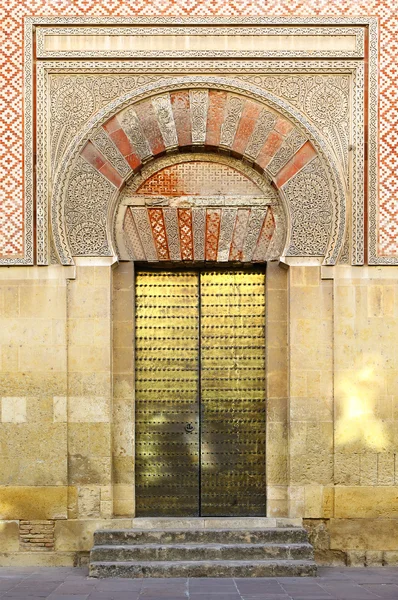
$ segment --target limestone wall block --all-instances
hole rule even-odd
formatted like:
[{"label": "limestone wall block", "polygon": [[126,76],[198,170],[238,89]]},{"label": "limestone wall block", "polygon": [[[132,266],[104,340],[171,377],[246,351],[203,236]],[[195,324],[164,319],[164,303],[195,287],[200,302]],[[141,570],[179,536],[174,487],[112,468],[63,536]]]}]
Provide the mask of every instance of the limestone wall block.
[{"label": "limestone wall block", "polygon": [[54,422],[54,415],[53,411],[54,405],[52,397],[29,397],[26,399],[27,417],[27,422]]},{"label": "limestone wall block", "polygon": [[124,347],[116,347],[115,345],[113,352],[113,365],[115,373],[129,373],[133,372],[134,368],[134,358],[133,353],[128,351],[128,348]]},{"label": "limestone wall block", "polygon": [[98,529],[123,529],[132,527],[132,519],[107,519],[103,520],[97,519],[91,519],[89,520],[81,519],[79,520],[56,521],[55,526],[55,551],[62,552],[90,551],[93,545],[93,534]]},{"label": "limestone wall block", "polygon": [[78,518],[100,518],[100,494],[101,488],[98,486],[79,486],[77,490],[78,494],[77,504],[78,506]]},{"label": "limestone wall block", "polygon": [[113,488],[114,516],[126,516],[133,517],[135,514],[135,503],[134,486],[130,484],[131,485],[121,484],[115,484]]},{"label": "limestone wall block", "polygon": [[114,321],[119,322],[128,322],[133,320],[133,311],[132,294],[131,290],[127,289],[120,289],[114,294],[113,311],[113,317]]},{"label": "limestone wall block", "polygon": [[65,287],[64,284],[59,285],[58,282],[51,283],[47,281],[42,284],[33,284],[20,286],[19,291],[19,304],[20,308],[19,315],[22,317],[27,317],[35,320],[43,318],[46,319],[66,319]]},{"label": "limestone wall block", "polygon": [[69,370],[68,375],[68,389],[70,396],[93,396],[104,397],[110,395],[111,385],[111,375],[110,371],[98,372],[74,372]]},{"label": "limestone wall block", "polygon": [[13,521],[12,520],[8,521],[0,521],[0,547],[2,553],[15,552],[19,552],[19,523],[17,520]]},{"label": "limestone wall block", "polygon": [[360,455],[360,485],[363,486],[377,485],[377,453],[373,452],[366,452]]},{"label": "limestone wall block", "polygon": [[285,320],[276,320],[271,323],[270,321],[267,331],[267,347],[272,348],[276,347],[278,348],[286,346],[287,340],[287,324]]},{"label": "limestone wall block", "polygon": [[0,486],[0,519],[9,520],[21,519],[26,520],[55,519],[66,519],[67,515],[67,486],[47,486],[43,487],[37,486],[33,487],[23,486]]},{"label": "limestone wall block", "polygon": [[329,485],[333,483],[333,455],[327,452],[320,453],[307,453],[290,457],[290,483],[293,485],[307,485],[316,484]]},{"label": "limestone wall block", "polygon": [[374,550],[396,551],[398,544],[398,519],[392,519],[355,518],[345,519],[340,519],[336,518],[330,520],[329,528],[332,549],[361,550],[367,549]]},{"label": "limestone wall block", "polygon": [[53,396],[53,422],[67,423],[67,396]]},{"label": "limestone wall block", "polygon": [[128,374],[114,374],[114,384],[113,388],[114,398],[119,398],[130,399],[134,397],[134,376],[132,373]]},{"label": "limestone wall block", "polygon": [[0,319],[7,318],[7,319],[20,316],[19,286],[17,281],[15,285],[8,285],[8,282],[3,282],[2,280],[0,287]]},{"label": "limestone wall block", "polygon": [[288,464],[286,452],[282,451],[274,450],[270,448],[267,453],[266,458],[266,471],[267,485],[288,485]]},{"label": "limestone wall block", "polygon": [[285,289],[273,289],[269,289],[266,297],[267,309],[267,315],[271,321],[278,320],[286,320],[287,310],[287,294]]},{"label": "limestone wall block", "polygon": [[1,421],[4,423],[25,423],[27,419],[26,397],[19,397],[14,396],[10,397],[1,397]]},{"label": "limestone wall block", "polygon": [[71,372],[84,372],[88,373],[104,371],[110,371],[111,359],[109,347],[90,345],[85,346],[69,346],[68,355],[69,368]]},{"label": "limestone wall block", "polygon": [[128,321],[114,321],[113,328],[113,340],[114,346],[119,347],[125,347],[130,348],[133,342],[133,321],[132,320]]},{"label": "limestone wall block", "polygon": [[377,481],[378,485],[393,486],[395,482],[395,455],[392,453],[378,453],[377,476]]},{"label": "limestone wall block", "polygon": [[323,486],[317,485],[310,486],[304,486],[304,518],[321,518],[323,515]]},{"label": "limestone wall block", "polygon": [[47,485],[53,486],[66,485],[67,481],[67,461],[66,457],[61,455],[56,458],[48,458],[44,459],[39,457],[35,458],[23,457],[2,457],[0,464],[0,480],[1,484],[6,485],[40,486]]},{"label": "limestone wall block", "polygon": [[284,267],[280,265],[275,262],[269,262],[267,265],[267,276],[266,283],[268,291],[282,289],[282,290],[286,289],[287,285],[287,281],[288,271]]},{"label": "limestone wall block", "polygon": [[114,456],[134,456],[134,433],[132,425],[131,425],[134,418],[133,409],[133,399],[120,399],[118,398],[113,400],[113,421],[114,425],[113,448],[113,452]]},{"label": "limestone wall block", "polygon": [[68,396],[68,421],[71,423],[89,423],[110,422],[110,402],[108,397],[92,396]]},{"label": "limestone wall block", "polygon": [[4,396],[42,396],[65,395],[67,387],[66,382],[66,372],[32,371],[24,372],[22,376],[20,372],[5,371],[0,373],[0,388]]},{"label": "limestone wall block", "polygon": [[113,461],[113,475],[115,484],[134,484],[134,456],[114,456]]},{"label": "limestone wall block", "polygon": [[334,480],[337,485],[344,485],[349,486],[360,485],[360,455],[355,453],[351,454],[337,452],[335,455],[334,466]]},{"label": "limestone wall block", "polygon": [[107,286],[101,287],[94,287],[86,283],[82,283],[80,275],[80,270],[78,270],[77,280],[69,284],[68,291],[68,316],[75,317],[93,319],[105,319],[110,317],[110,291]]},{"label": "limestone wall block", "polygon": [[75,486],[68,486],[67,491],[67,509],[68,519],[76,519],[78,516],[78,488]]},{"label": "limestone wall block", "polygon": [[45,370],[52,371],[66,371],[66,354],[64,346],[55,346],[51,345],[41,346],[31,346],[26,343],[19,349],[19,369],[22,371],[41,371]]},{"label": "limestone wall block", "polygon": [[267,386],[268,392],[267,397],[288,397],[288,380],[286,376],[287,369],[282,370],[267,370]]},{"label": "limestone wall block", "polygon": [[267,500],[267,517],[285,517],[288,513],[289,508],[289,504],[287,500]]},{"label": "limestone wall block", "polygon": [[287,422],[287,398],[278,398],[268,397],[267,402],[267,422]]},{"label": "limestone wall block", "polygon": [[[96,457],[88,456],[78,455],[69,455],[68,460],[68,473],[70,485],[107,485],[111,479],[111,457],[109,456]],[[104,453],[107,451],[105,448]]]},{"label": "limestone wall block", "polygon": [[398,487],[377,486],[365,487],[342,487],[336,486],[335,491],[335,517],[338,518],[398,518]]}]

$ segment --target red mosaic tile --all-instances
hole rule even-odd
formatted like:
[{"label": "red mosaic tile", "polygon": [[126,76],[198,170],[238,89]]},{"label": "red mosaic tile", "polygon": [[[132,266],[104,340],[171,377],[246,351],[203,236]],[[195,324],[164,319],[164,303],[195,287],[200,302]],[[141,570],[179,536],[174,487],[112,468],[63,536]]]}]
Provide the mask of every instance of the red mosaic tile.
[{"label": "red mosaic tile", "polygon": [[282,118],[278,118],[274,127],[275,130],[285,136],[293,129],[293,124],[286,120]]},{"label": "red mosaic tile", "polygon": [[216,91],[210,90],[209,95],[209,99],[207,123],[206,136],[205,144],[208,146],[218,146],[220,142],[221,126],[223,122],[224,114],[224,109],[227,98],[227,93],[222,91]]},{"label": "red mosaic tile", "polygon": [[181,259],[190,261],[194,260],[193,235],[192,217],[192,213],[191,209],[178,209],[178,217],[179,233],[180,241]]},{"label": "red mosaic tile", "polygon": [[205,247],[205,257],[207,261],[217,261],[218,249],[219,237],[221,221],[221,209],[206,209],[206,224]]},{"label": "red mosaic tile", "polygon": [[160,130],[155,112],[151,102],[147,101],[136,105],[135,111],[139,119],[144,133],[149,143],[153,155],[156,156],[163,153],[165,151],[165,147],[162,135]]},{"label": "red mosaic tile", "polygon": [[261,262],[266,260],[266,254],[275,229],[275,222],[272,211],[272,207],[268,207],[267,214],[262,227],[253,256],[253,262]]},{"label": "red mosaic tile", "polygon": [[121,126],[116,115],[106,122],[103,126],[103,127],[108,134],[111,134],[121,128]]},{"label": "red mosaic tile", "polygon": [[114,185],[119,188],[123,183],[123,179],[120,175],[109,162],[103,156],[97,148],[89,140],[81,152],[81,156],[88,162]]},{"label": "red mosaic tile", "polygon": [[242,261],[242,254],[243,244],[246,234],[247,227],[250,215],[250,209],[239,209],[237,212],[237,216],[231,245],[229,257],[229,261]]},{"label": "red mosaic tile", "polygon": [[112,165],[107,161],[99,170],[112,184],[119,188],[121,187],[124,181],[124,180]]},{"label": "red mosaic tile", "polygon": [[247,101],[244,108],[233,143],[232,150],[238,154],[243,155],[249,140],[254,130],[257,118],[261,112],[262,108],[259,104],[251,101]]},{"label": "red mosaic tile", "polygon": [[179,146],[182,147],[192,145],[192,129],[190,115],[190,106],[189,91],[178,91],[170,93],[171,102],[177,134]]},{"label": "red mosaic tile", "polygon": [[88,162],[96,169],[99,171],[101,167],[103,167],[105,163],[105,159],[98,149],[89,141],[84,147],[80,154],[85,158],[85,160]]},{"label": "red mosaic tile", "polygon": [[315,150],[310,142],[306,142],[298,151],[287,163],[279,172],[275,178],[275,183],[278,188],[282,187],[286,182],[290,179],[311,160],[317,155]]},{"label": "red mosaic tile", "polygon": [[133,170],[137,170],[141,165],[141,159],[134,151],[134,149],[129,139],[124,131],[120,126],[116,116],[114,117],[103,126],[112,140]]},{"label": "red mosaic tile", "polygon": [[269,163],[278,150],[282,144],[284,139],[281,134],[273,130],[269,135],[255,162],[261,167],[265,168]]},{"label": "red mosaic tile", "polygon": [[159,260],[170,260],[170,255],[168,245],[166,230],[163,212],[162,208],[148,208],[148,214],[154,240]]}]

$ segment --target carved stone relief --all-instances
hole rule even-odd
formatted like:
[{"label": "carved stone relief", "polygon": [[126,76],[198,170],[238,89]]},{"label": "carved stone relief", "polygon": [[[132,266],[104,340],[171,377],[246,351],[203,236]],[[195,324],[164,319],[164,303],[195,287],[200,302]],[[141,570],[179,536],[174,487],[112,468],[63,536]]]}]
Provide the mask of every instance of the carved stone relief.
[{"label": "carved stone relief", "polygon": [[[115,227],[115,245],[121,258],[126,258],[126,254],[137,255],[137,250],[131,251],[137,240],[129,239],[123,248],[124,239],[120,228],[141,239],[141,231],[131,229],[130,215],[143,210],[144,206],[151,211],[153,207],[162,212],[166,227],[157,228],[152,226],[152,233],[157,247],[166,243],[167,249],[164,254],[158,256],[158,260],[189,261],[203,261],[208,260],[220,262],[234,261],[247,262],[254,260],[261,262],[280,256],[286,238],[286,220],[283,207],[276,191],[258,172],[236,159],[216,154],[202,152],[167,156],[147,164],[139,174],[133,176],[122,192]],[[250,222],[241,228],[241,206],[244,210]],[[268,231],[267,245],[263,239],[263,229]],[[275,243],[270,247],[271,237]],[[236,235],[237,228],[242,230]],[[207,172],[207,181],[203,178]]]},{"label": "carved stone relief", "polygon": [[208,90],[194,90],[196,89],[190,91],[191,120],[192,130],[192,140],[193,144],[204,144],[206,136],[206,124],[208,104]]},{"label": "carved stone relief", "polygon": [[271,161],[267,168],[270,173],[275,176],[280,170],[293,156],[308,139],[297,130],[293,130],[287,137],[281,147],[277,152],[274,157]]},{"label": "carved stone relief", "polygon": [[122,177],[126,177],[130,173],[131,169],[129,165],[113,142],[101,127],[95,134],[92,138],[92,141],[95,145],[101,152],[112,164],[118,172]]},{"label": "carved stone relief", "polygon": [[[256,128],[247,147],[244,155],[253,160],[254,154],[258,154],[259,148],[263,144],[267,134],[270,128],[272,128],[275,122],[275,114],[268,111],[264,109],[263,113],[256,123]],[[297,83],[297,80],[301,80],[301,75],[298,77],[289,73],[284,76],[285,81],[281,87],[286,97],[295,95],[291,91],[289,93],[288,90],[287,80]],[[203,143],[203,138],[205,130],[205,123],[204,114],[202,114],[201,124],[202,130],[201,134],[199,134],[197,143]],[[128,76],[117,73],[116,75],[115,73],[113,79],[124,78],[125,82],[129,80],[138,81],[140,78],[136,77]],[[123,175],[127,168],[122,166],[124,161],[123,160],[117,165],[112,161],[116,169]],[[279,78],[281,82],[283,81],[281,77],[274,74],[271,74],[266,77],[267,80],[274,80]],[[109,78],[111,77],[97,74],[95,77],[111,79]],[[65,76],[67,77],[56,75],[58,76],[53,75],[50,77],[63,77],[68,80],[72,75]],[[361,242],[361,230],[359,228],[358,233],[358,242]],[[171,136],[173,136],[173,127],[171,126],[169,131]],[[357,204],[354,200],[353,210],[355,211],[357,208]],[[38,242],[40,248],[41,246],[41,236],[38,236]],[[170,139],[168,143],[170,148],[173,142],[175,141]],[[81,75],[74,75],[74,77],[81,78],[79,79],[85,78]],[[167,135],[164,129],[162,133],[164,136],[165,141],[167,141],[165,137]],[[356,151],[354,151],[353,156],[355,166]],[[153,76],[152,79],[160,80],[162,78]],[[359,245],[359,256],[360,258],[361,247],[361,243]],[[343,75],[348,80],[351,75]],[[360,186],[359,189],[355,188],[359,194],[361,193]],[[259,76],[255,79],[257,83],[260,78]],[[108,145],[109,150],[111,150],[112,144]],[[288,155],[287,149],[282,149]],[[202,90],[195,90],[195,92],[202,92]],[[39,176],[39,188],[40,186],[40,174]],[[167,107],[165,106],[164,108],[167,113]],[[301,90],[301,97],[303,96],[303,92]],[[101,149],[103,153],[104,151],[103,146]],[[309,79],[309,76],[305,75],[306,78]],[[244,79],[248,79],[247,75]],[[106,89],[104,85],[102,89]],[[95,144],[97,140],[93,140]],[[320,77],[325,79],[325,76]],[[295,86],[290,86],[295,89]],[[144,79],[141,77],[141,81]],[[127,86],[126,82],[124,86]],[[98,84],[96,88],[99,88]],[[170,117],[170,112],[168,112],[168,113]],[[101,133],[97,134],[101,136]],[[283,158],[283,152],[281,158]],[[275,161],[277,157],[275,157],[274,160]],[[360,202],[358,206],[361,206]],[[256,146],[256,141],[257,143],[257,149]],[[171,121],[169,118],[169,123]],[[300,93],[297,95],[300,96]],[[45,259],[42,260],[45,262]]]},{"label": "carved stone relief", "polygon": [[274,127],[277,118],[275,114],[263,109],[256,123],[256,125],[245,151],[245,155],[250,159],[255,160],[264,144],[270,132]]},{"label": "carved stone relief", "polygon": [[96,170],[83,159],[79,157],[70,175],[68,185],[65,218],[67,232],[72,251],[75,256],[107,256],[112,255],[108,242],[106,217],[109,199],[114,190],[113,186]]},{"label": "carved stone relief", "polygon": [[111,75],[98,74],[94,75],[82,75],[76,74],[62,75],[52,74],[50,78],[49,90],[50,98],[51,163],[53,172],[70,142],[85,122],[108,103],[119,97],[125,92],[136,88],[152,81],[157,81],[159,77],[148,75],[142,75],[138,76],[117,74]]},{"label": "carved stone relief", "polygon": [[289,256],[324,256],[331,233],[333,209],[328,198],[329,190],[329,182],[325,171],[317,157],[307,165],[283,186],[283,190],[290,208],[291,228],[291,235],[290,244],[287,254]]},{"label": "carved stone relief", "polygon": [[227,102],[226,111],[221,129],[221,137],[220,142],[221,146],[231,147],[233,143],[243,109],[244,103],[243,98],[232,96],[230,96]]},{"label": "carved stone relief", "polygon": [[[135,61],[134,72],[160,80],[167,73],[233,73],[235,77],[247,73],[262,76],[273,71],[281,80],[280,73],[301,75],[314,69],[314,62],[319,70],[339,71],[355,81],[356,74],[363,72],[361,61],[300,61],[296,60],[272,61],[257,60],[241,61],[217,59],[203,61],[171,60]],[[362,18],[351,19],[335,17],[325,19],[301,17],[289,19],[289,23],[302,28],[306,24],[316,25],[322,22],[329,24],[331,35],[337,23],[346,26],[350,23],[362,24],[369,29],[369,86],[371,98],[369,105],[369,212],[370,264],[393,264],[397,259],[377,256],[377,124],[378,120],[377,105],[378,81],[377,76],[378,28],[376,19]],[[360,83],[353,88],[353,135],[357,135],[357,141],[353,137],[352,166],[352,191],[353,195],[352,218],[352,258],[355,264],[361,264],[363,253],[363,210],[362,193],[364,165],[360,147],[362,142],[363,118],[362,106],[363,96],[363,87]],[[33,169],[33,87],[34,83],[33,60],[33,28],[36,23],[47,24],[49,19],[43,17],[33,17],[26,20],[25,59],[26,121],[25,146],[25,159],[26,221],[27,257],[31,246],[32,237]],[[131,62],[89,61],[43,61],[37,65],[38,81],[37,97],[38,107],[38,127],[43,126],[41,116],[46,97],[42,95],[46,89],[44,82],[46,68],[65,71],[68,77],[80,70],[86,72],[78,77],[104,78],[103,73],[111,69],[118,78],[123,70],[131,70]],[[46,162],[46,151],[37,153],[42,157],[39,163],[37,184],[38,262],[46,265],[48,244],[47,229],[47,184],[39,179],[51,171]],[[61,17],[52,22],[57,25],[78,23],[96,24],[96,18],[73,19]],[[248,19],[246,24],[272,23],[285,24],[286,20],[282,18],[269,19]],[[129,23],[128,19],[113,18],[105,21],[110,24]],[[234,19],[220,19],[222,23],[229,27]],[[288,100],[288,92],[284,89],[284,100],[294,106],[293,102]],[[58,147],[60,151],[69,144],[61,141]],[[208,25],[207,19],[195,19],[203,25]],[[44,147],[48,146],[48,137],[44,136]],[[243,22],[240,17],[235,23],[242,26]],[[181,19],[177,18],[169,22],[180,23]],[[42,129],[37,137],[40,144]],[[169,21],[160,19],[166,25]],[[59,158],[53,165],[58,166]],[[62,135],[68,136],[66,130]],[[50,75],[55,78],[60,76]]]},{"label": "carved stone relief", "polygon": [[[136,102],[146,99],[152,101],[160,96],[166,98],[165,90],[176,89],[189,89],[191,103],[190,111],[194,144],[204,144],[206,136],[208,98],[208,89],[219,89],[227,91],[227,102],[221,127],[220,147],[227,143],[231,146],[241,116],[244,103],[249,98],[254,102],[260,102],[263,106],[269,104],[272,111],[278,115],[278,127],[291,123],[287,129],[292,131],[291,135],[281,134],[284,142],[279,152],[274,157],[273,169],[275,174],[308,139],[314,151],[322,157],[323,168],[328,170],[327,178],[328,182],[327,193],[328,202],[335,207],[332,213],[335,225],[330,230],[330,235],[324,252],[326,264],[335,264],[341,247],[345,224],[345,206],[344,193],[338,173],[329,150],[315,131],[310,122],[295,109],[289,109],[285,103],[271,94],[264,92],[248,83],[234,84],[233,80],[207,76],[205,77],[195,76],[184,78],[152,82],[142,87],[136,97]],[[90,139],[98,133],[99,127],[112,117],[118,114],[118,120],[142,159],[149,158],[150,146],[140,123],[139,111],[135,109],[132,100],[135,96],[135,91],[130,91],[119,99],[108,104],[107,111],[102,111],[96,121],[92,118],[79,135],[79,143],[82,148],[85,140]],[[162,124],[158,129],[168,137],[172,131],[171,127],[166,130]],[[71,146],[63,162],[67,164],[73,151]],[[317,255],[319,246],[315,245],[311,253]],[[308,246],[302,255],[311,255]],[[159,119],[159,113],[155,110],[154,118]],[[54,198],[60,193],[57,185]],[[276,230],[278,218],[275,214]],[[286,195],[289,202],[291,197]]]},{"label": "carved stone relief", "polygon": [[350,75],[300,75],[286,76],[275,75],[267,76],[254,75],[242,77],[244,80],[252,82],[284,99],[304,113],[326,138],[330,144],[340,162],[347,180],[348,178],[348,159],[350,140],[350,112],[349,108],[350,88]]}]

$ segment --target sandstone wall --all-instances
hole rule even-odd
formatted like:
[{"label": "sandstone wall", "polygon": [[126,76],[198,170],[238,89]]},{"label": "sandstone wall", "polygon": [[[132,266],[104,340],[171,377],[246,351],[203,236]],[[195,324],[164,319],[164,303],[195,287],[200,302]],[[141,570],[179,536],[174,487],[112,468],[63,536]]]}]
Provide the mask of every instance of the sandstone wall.
[{"label": "sandstone wall", "polygon": [[[90,551],[93,531],[101,527],[130,527],[134,516],[134,275],[132,262],[114,268],[96,263],[70,267],[0,269],[1,420],[0,425],[0,564],[77,564]],[[397,390],[398,386],[398,267],[358,267],[280,266],[270,263],[267,275],[267,472],[268,516],[303,518],[317,549],[317,559],[328,564],[395,564],[398,560]]]}]

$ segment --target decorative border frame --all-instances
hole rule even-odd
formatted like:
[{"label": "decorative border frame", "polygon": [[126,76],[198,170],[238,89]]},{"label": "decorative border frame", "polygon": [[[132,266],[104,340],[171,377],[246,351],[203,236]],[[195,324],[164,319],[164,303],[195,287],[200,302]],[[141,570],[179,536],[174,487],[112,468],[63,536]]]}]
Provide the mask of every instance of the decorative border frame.
[{"label": "decorative border frame", "polygon": [[292,107],[286,102],[267,91],[246,82],[230,78],[208,76],[190,75],[189,76],[168,78],[144,85],[137,90],[127,92],[100,110],[88,120],[70,144],[59,165],[54,179],[53,196],[53,202],[51,208],[51,219],[53,226],[53,234],[61,264],[74,264],[67,239],[65,224],[63,219],[64,207],[64,191],[68,178],[68,168],[77,158],[91,134],[117,112],[131,104],[165,91],[176,89],[203,88],[213,88],[238,93],[254,99],[269,106],[284,115],[298,127],[308,138],[322,159],[335,200],[335,208],[339,207],[338,214],[334,213],[334,227],[323,264],[335,264],[339,256],[346,230],[347,218],[344,181],[338,168],[336,158],[323,138],[309,121],[296,108]]},{"label": "decorative border frame", "polygon": [[[105,17],[25,17],[25,62],[24,67],[25,101],[25,129],[24,134],[25,144],[24,148],[25,170],[24,176],[25,190],[25,240],[26,248],[33,243],[33,213],[34,193],[33,170],[33,129],[34,125],[33,104],[34,80],[33,60],[34,56],[33,43],[34,30],[36,26],[67,25],[135,25],[180,25],[184,26],[201,25],[228,25],[251,26],[272,25],[307,26],[311,25],[350,26],[362,26],[368,28],[369,46],[369,88],[368,191],[368,204],[369,264],[398,264],[398,257],[378,257],[377,252],[378,199],[378,61],[378,19],[371,17],[359,17],[355,18],[343,17],[223,17],[216,18],[212,17],[163,17],[159,18],[145,17]],[[358,206],[356,223],[352,224],[354,234],[353,241],[361,231],[363,240],[363,219],[360,215],[362,207]],[[26,259],[0,259],[0,264],[33,264],[33,258],[26,254]],[[364,264],[359,247],[353,264]],[[264,61],[258,61],[260,68],[264,68]],[[182,61],[186,66],[189,61]],[[364,63],[357,61],[357,66]],[[232,62],[228,61],[230,69]],[[130,62],[129,68],[134,68]],[[158,70],[165,70],[164,66]],[[314,61],[316,65],[320,62]]]},{"label": "decorative border frame", "polygon": [[[132,50],[77,50],[53,51],[45,50],[45,39],[47,35],[85,35],[89,36],[100,35],[114,36],[119,35],[154,36],[171,35],[175,36],[192,35],[199,31],[201,35],[212,36],[235,35],[245,36],[254,35],[274,36],[281,35],[317,36],[328,35],[331,31],[330,27],[325,26],[321,27],[302,28],[281,26],[277,27],[246,26],[236,27],[224,27],[214,24],[199,30],[196,26],[172,25],[159,25],[155,27],[143,27],[138,24],[134,27],[106,27],[99,25],[95,27],[77,27],[38,28],[36,34],[37,58],[76,58],[112,58],[126,57],[133,58],[225,58],[268,58],[272,57],[283,58],[308,58],[309,50],[262,50],[258,51],[220,50],[204,50],[200,51],[192,50],[180,51],[174,50],[156,51]],[[365,44],[365,33],[362,27],[341,27],[333,29],[333,34],[341,36],[356,36],[355,50],[317,50],[311,51],[311,58],[364,58]]]},{"label": "decorative border frame", "polygon": [[[352,94],[353,110],[351,127],[352,135],[352,188],[349,192],[352,197],[352,264],[363,264],[364,233],[363,228],[364,215],[363,180],[359,175],[363,170],[364,160],[363,127],[363,88],[364,68],[362,63],[357,61],[314,61],[280,61],[244,61],[238,63],[234,61],[178,61],[168,62],[167,74],[200,72],[234,75],[234,78],[246,81],[247,74],[315,74],[319,73],[330,74],[350,74],[352,78]],[[48,61],[37,64],[38,91],[37,96],[38,114],[37,159],[38,163],[37,178],[37,224],[38,264],[47,264],[47,254],[48,188],[47,175],[49,168],[47,157],[47,123],[48,79],[51,74],[86,74],[103,73],[109,70],[111,74],[152,74],[160,71],[163,76],[158,80],[159,87],[168,75],[164,75],[165,68],[161,63],[154,61],[139,61],[134,63],[133,70],[130,63],[122,62],[107,62]],[[294,105],[289,105],[292,111],[298,112]]]}]

